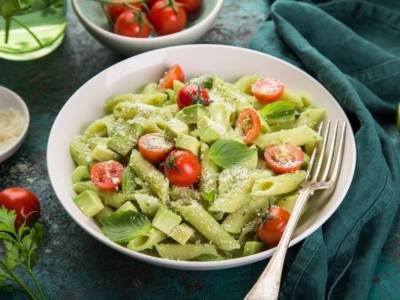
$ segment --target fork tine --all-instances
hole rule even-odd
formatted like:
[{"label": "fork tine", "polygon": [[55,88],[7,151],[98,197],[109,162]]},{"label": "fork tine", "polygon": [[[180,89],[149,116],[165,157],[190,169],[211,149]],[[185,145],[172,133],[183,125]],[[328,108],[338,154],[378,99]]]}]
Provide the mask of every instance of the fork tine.
[{"label": "fork tine", "polygon": [[346,123],[344,122],[343,121],[341,131],[339,137],[339,145],[337,151],[338,154],[337,154],[333,168],[332,174],[330,178],[330,180],[331,182],[335,183],[338,177],[341,164],[342,164],[343,159],[342,159],[344,151],[345,138],[346,132]]},{"label": "fork tine", "polygon": [[326,164],[324,170],[320,179],[320,181],[325,181],[327,178],[329,174],[331,167],[334,155],[335,155],[335,151],[338,132],[338,129],[339,121],[336,121],[334,127],[332,135],[332,140],[330,144],[330,148],[327,155],[326,160]]},{"label": "fork tine", "polygon": [[316,167],[313,173],[313,175],[311,179],[311,181],[316,181],[320,172],[324,158],[325,151],[329,134],[330,125],[331,123],[329,119],[326,126],[326,127],[322,136],[323,140],[323,143],[320,151],[318,157],[318,162]]},{"label": "fork tine", "polygon": [[[317,143],[314,147],[310,160],[308,165],[307,172],[305,178],[305,180],[308,180],[311,172],[313,168],[316,158],[318,150],[318,145]],[[318,135],[321,135],[322,129],[324,124],[322,121],[318,128]]]}]

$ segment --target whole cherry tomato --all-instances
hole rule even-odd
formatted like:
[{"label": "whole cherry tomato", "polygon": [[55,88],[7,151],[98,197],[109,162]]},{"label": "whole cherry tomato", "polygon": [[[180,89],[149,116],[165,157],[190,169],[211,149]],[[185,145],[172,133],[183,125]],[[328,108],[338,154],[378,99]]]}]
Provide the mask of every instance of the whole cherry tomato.
[{"label": "whole cherry tomato", "polygon": [[202,2],[201,0],[176,0],[176,2],[181,3],[183,4],[185,9],[187,13],[193,13],[197,11],[198,11],[201,6]]},{"label": "whole cherry tomato", "polygon": [[272,206],[266,213],[265,220],[258,226],[257,230],[257,234],[260,239],[266,244],[271,247],[276,246],[279,242],[288,222],[290,217],[290,213],[284,209],[280,207],[276,206]]},{"label": "whole cherry tomato", "polygon": [[140,11],[126,10],[121,13],[118,17],[115,23],[114,28],[114,32],[121,35],[138,38],[144,38],[149,36],[151,32],[150,24],[145,14]]},{"label": "whole cherry tomato", "polygon": [[169,154],[164,162],[164,170],[168,179],[172,185],[181,186],[187,187],[193,185],[198,179],[201,173],[201,166],[196,156],[191,152],[184,150],[174,150]]},{"label": "whole cherry tomato", "polygon": [[177,104],[179,108],[180,109],[195,104],[202,104],[206,106],[210,103],[209,99],[209,95],[206,89],[202,87],[194,85],[187,85],[181,89],[178,95],[177,100]]},{"label": "whole cherry tomato", "polygon": [[150,19],[158,35],[165,35],[174,33],[182,30],[186,24],[186,13],[184,8],[176,3],[174,0],[158,0],[152,7],[150,13]]},{"label": "whole cherry tomato", "polygon": [[25,222],[29,225],[29,223],[33,222],[39,218],[41,209],[40,208],[40,203],[38,199],[34,193],[24,188],[20,187],[12,187],[4,190],[0,192],[0,207],[3,206],[10,210],[15,210],[16,214],[15,226],[17,230],[21,224]]}]

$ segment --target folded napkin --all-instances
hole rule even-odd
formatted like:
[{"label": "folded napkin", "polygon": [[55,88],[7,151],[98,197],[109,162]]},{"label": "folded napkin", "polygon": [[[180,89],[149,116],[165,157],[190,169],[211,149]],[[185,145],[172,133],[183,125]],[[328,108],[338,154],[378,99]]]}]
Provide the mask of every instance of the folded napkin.
[{"label": "folded napkin", "polygon": [[[331,1],[318,4],[282,0],[274,2],[270,8],[270,18],[261,26],[251,42],[251,48],[280,57],[300,67],[313,76],[331,92],[345,111],[351,122],[356,139],[357,151],[357,163],[354,178],[350,189],[342,204],[334,215],[318,230],[305,240],[297,254],[288,260],[288,267],[281,291],[281,299],[366,299],[371,286],[378,257],[394,221],[400,202],[400,149],[396,148],[386,130],[394,126],[397,104],[400,100],[400,9],[396,12],[393,5],[390,9],[376,3],[363,1]],[[399,6],[399,1],[391,1],[391,4]]]}]

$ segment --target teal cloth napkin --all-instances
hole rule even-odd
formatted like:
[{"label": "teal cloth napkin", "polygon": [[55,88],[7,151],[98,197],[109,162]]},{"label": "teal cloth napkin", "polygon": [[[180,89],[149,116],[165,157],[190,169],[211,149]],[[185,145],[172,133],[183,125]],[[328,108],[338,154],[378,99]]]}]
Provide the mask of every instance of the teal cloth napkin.
[{"label": "teal cloth napkin", "polygon": [[320,81],[335,97],[350,118],[355,136],[357,148],[357,162],[354,178],[350,189],[341,206],[325,225],[305,240],[297,254],[288,260],[287,271],[281,291],[280,299],[366,299],[371,286],[378,257],[396,216],[400,201],[400,169],[399,156],[400,152],[383,128],[395,124],[396,107],[400,97],[400,1],[381,1],[390,6],[386,8],[378,3],[362,1],[332,1],[321,3],[299,2],[282,0],[274,2],[270,8],[270,17],[259,29],[251,42],[251,48],[280,57],[300,67]]}]

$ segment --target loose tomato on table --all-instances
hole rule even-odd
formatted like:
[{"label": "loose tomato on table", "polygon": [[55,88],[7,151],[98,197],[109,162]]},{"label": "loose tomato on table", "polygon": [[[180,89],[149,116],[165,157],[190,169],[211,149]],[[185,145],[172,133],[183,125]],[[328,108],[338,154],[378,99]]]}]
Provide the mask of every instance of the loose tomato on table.
[{"label": "loose tomato on table", "polygon": [[117,161],[111,160],[107,161],[99,162],[92,166],[90,174],[93,184],[98,188],[102,190],[112,190],[118,188],[122,181],[123,165]]},{"label": "loose tomato on table", "polygon": [[205,88],[195,85],[187,85],[181,89],[178,95],[177,100],[177,104],[179,108],[180,109],[195,104],[201,104],[206,106],[210,104],[209,94]]},{"label": "loose tomato on table", "polygon": [[115,21],[124,11],[128,11],[133,9],[124,4],[119,4],[117,3],[122,3],[131,2],[131,5],[139,9],[143,8],[142,7],[142,4],[136,1],[116,0],[111,0],[117,4],[107,4],[105,7],[106,11],[111,18]]},{"label": "loose tomato on table", "polygon": [[259,102],[264,103],[268,103],[272,102],[276,100],[281,96],[283,92],[285,87],[283,83],[282,83],[278,80],[271,78],[265,78],[259,80],[252,84],[251,88],[252,94],[256,97]]},{"label": "loose tomato on table", "polygon": [[152,163],[158,163],[162,162],[170,151],[174,148],[174,144],[169,141],[165,136],[159,133],[150,133],[140,137],[138,144],[139,151],[144,158]]},{"label": "loose tomato on table", "polygon": [[183,4],[185,9],[187,13],[193,13],[197,11],[198,11],[201,6],[202,2],[202,0],[176,0],[176,2]]},{"label": "loose tomato on table", "polygon": [[0,207],[5,206],[9,210],[15,210],[16,214],[15,226],[17,230],[23,222],[27,222],[28,226],[32,222],[39,218],[40,214],[40,203],[38,199],[34,193],[24,188],[20,187],[12,187],[4,190],[0,192]]},{"label": "loose tomato on table", "polygon": [[167,177],[171,184],[178,186],[188,187],[193,185],[198,179],[201,173],[201,166],[196,156],[192,153],[188,151],[184,150],[175,150],[170,153],[166,159],[163,164],[164,171]]},{"label": "loose tomato on table", "polygon": [[248,144],[252,142],[256,139],[259,134],[261,126],[261,122],[259,117],[256,112],[256,111],[250,108],[245,108],[239,115],[236,126],[243,132],[244,137],[244,141],[247,145]]},{"label": "loose tomato on table", "polygon": [[265,149],[264,156],[267,166],[274,172],[278,174],[295,172],[295,171],[299,170],[304,161],[304,154],[303,150],[299,147],[289,143],[284,143],[286,144],[278,145],[272,144]]},{"label": "loose tomato on table", "polygon": [[150,15],[150,19],[158,35],[165,35],[174,33],[182,30],[186,24],[186,13],[184,8],[173,0],[158,0],[151,8]]},{"label": "loose tomato on table", "polygon": [[271,247],[276,246],[279,242],[285,229],[287,224],[290,217],[290,213],[284,209],[277,206],[273,206],[267,211],[263,211],[259,214],[260,219],[260,223],[256,231],[259,238],[266,244]]},{"label": "loose tomato on table", "polygon": [[180,65],[176,64],[175,63],[166,73],[165,71],[164,77],[160,80],[159,84],[161,89],[171,89],[173,86],[173,81],[176,80],[183,82],[185,78],[184,73]]},{"label": "loose tomato on table", "polygon": [[114,32],[121,35],[138,38],[144,38],[149,36],[151,32],[150,24],[145,14],[140,11],[134,11],[130,9],[129,10],[123,11],[118,17],[115,23],[114,28]]}]

